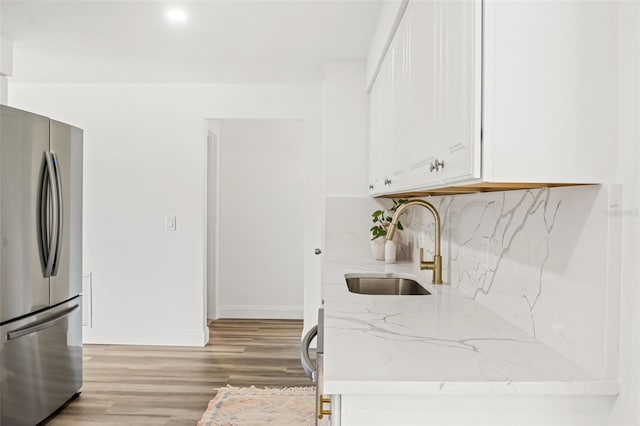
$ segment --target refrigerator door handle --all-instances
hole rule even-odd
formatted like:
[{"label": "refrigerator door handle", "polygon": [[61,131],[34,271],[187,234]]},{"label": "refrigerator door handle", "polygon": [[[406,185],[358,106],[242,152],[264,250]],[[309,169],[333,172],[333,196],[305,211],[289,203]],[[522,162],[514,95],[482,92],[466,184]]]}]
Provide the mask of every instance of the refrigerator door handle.
[{"label": "refrigerator door handle", "polygon": [[77,304],[60,312],[51,317],[40,320],[25,327],[19,328],[15,330],[8,332],[6,336],[7,340],[12,340],[17,339],[26,335],[40,331],[53,326],[58,322],[69,316],[71,313],[81,306]]},{"label": "refrigerator door handle", "polygon": [[38,210],[37,231],[39,252],[43,275],[44,279],[50,277],[46,273],[49,256],[49,239],[48,216],[48,206],[49,190],[50,186],[49,181],[49,175],[47,166],[46,151],[43,156],[40,174],[38,192]]},{"label": "refrigerator door handle", "polygon": [[56,276],[57,274],[61,249],[63,232],[63,206],[62,181],[60,173],[60,167],[56,153],[52,152],[52,161],[55,173],[56,189],[56,193],[54,209],[57,213],[54,217],[56,219],[53,224],[56,229],[56,238],[55,251],[53,257],[53,267],[51,272],[51,276]]},{"label": "refrigerator door handle", "polygon": [[[45,277],[51,277],[54,265],[55,257],[55,251],[57,247],[58,235],[58,222],[59,218],[58,203],[58,193],[54,160],[51,152],[45,152],[46,165],[48,178],[47,178],[51,199],[52,208],[51,211],[50,234],[48,238],[47,261],[45,271]],[[47,191],[44,187],[42,191]],[[48,225],[45,229],[49,228]]]}]

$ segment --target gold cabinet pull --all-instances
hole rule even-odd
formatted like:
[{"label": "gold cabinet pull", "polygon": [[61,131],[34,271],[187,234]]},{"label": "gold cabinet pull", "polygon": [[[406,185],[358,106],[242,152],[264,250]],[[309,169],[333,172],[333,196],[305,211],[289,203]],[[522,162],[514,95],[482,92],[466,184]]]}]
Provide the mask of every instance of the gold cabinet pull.
[{"label": "gold cabinet pull", "polygon": [[331,398],[326,398],[322,395],[319,395],[318,398],[318,406],[317,404],[318,419],[322,419],[326,415],[330,415],[332,414],[330,408],[329,410],[325,410],[324,408],[324,404],[330,404],[331,402]]}]

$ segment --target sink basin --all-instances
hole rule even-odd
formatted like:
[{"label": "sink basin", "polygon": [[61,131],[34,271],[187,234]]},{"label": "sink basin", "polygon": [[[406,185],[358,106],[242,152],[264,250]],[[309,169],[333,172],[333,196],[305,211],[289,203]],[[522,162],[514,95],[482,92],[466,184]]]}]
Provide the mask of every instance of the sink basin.
[{"label": "sink basin", "polygon": [[345,277],[348,289],[353,293],[375,295],[428,295],[432,294],[414,280],[391,275],[359,275],[347,274]]}]

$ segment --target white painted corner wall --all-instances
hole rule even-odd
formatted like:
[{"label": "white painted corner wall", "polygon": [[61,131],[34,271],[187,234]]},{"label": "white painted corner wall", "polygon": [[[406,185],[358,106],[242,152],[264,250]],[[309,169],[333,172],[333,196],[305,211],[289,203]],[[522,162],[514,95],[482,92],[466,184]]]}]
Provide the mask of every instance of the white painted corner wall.
[{"label": "white painted corner wall", "polygon": [[[324,65],[324,79],[322,91],[322,109],[323,113],[322,132],[322,149],[320,153],[322,169],[322,195],[319,213],[322,219],[319,229],[321,237],[317,246],[323,253],[310,259],[311,268],[305,268],[305,273],[312,273],[314,277],[306,277],[305,284],[304,319],[304,333],[317,323],[317,313],[322,301],[320,280],[324,258],[333,256],[333,247],[340,247],[343,241],[334,239],[335,235],[343,236],[348,224],[354,222],[345,216],[345,221],[336,229],[333,213],[328,217],[327,205],[334,198],[347,200],[354,196],[364,203],[370,203],[367,192],[368,160],[368,96],[366,90],[366,63],[362,61],[335,61]],[[344,211],[347,216],[354,212]],[[331,212],[338,213],[331,206]]]},{"label": "white painted corner wall", "polygon": [[324,195],[329,196],[368,196],[368,98],[365,81],[365,63],[360,61],[326,63],[324,70],[323,101],[323,133]]},{"label": "white painted corner wall", "polygon": [[[205,264],[206,240],[206,153],[207,119],[299,119],[304,121],[304,134],[306,170],[305,185],[308,190],[297,196],[305,210],[304,241],[305,253],[311,253],[319,243],[321,168],[321,88],[317,86],[257,86],[189,84],[10,84],[9,105],[56,118],[84,129],[84,274],[92,273],[92,328],[85,332],[85,343],[106,343],[176,345],[203,345],[208,341]],[[177,231],[165,231],[165,216],[177,216]],[[309,261],[305,258],[305,277]]]}]

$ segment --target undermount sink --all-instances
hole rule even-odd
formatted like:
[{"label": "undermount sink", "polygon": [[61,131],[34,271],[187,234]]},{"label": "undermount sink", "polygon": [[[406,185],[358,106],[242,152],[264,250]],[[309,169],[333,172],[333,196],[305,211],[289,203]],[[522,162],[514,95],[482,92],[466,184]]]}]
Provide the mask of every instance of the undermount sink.
[{"label": "undermount sink", "polygon": [[399,277],[392,274],[378,275],[368,275],[346,274],[345,277],[347,285],[349,291],[353,293],[375,295],[429,295],[432,294],[414,280],[407,278]]}]

